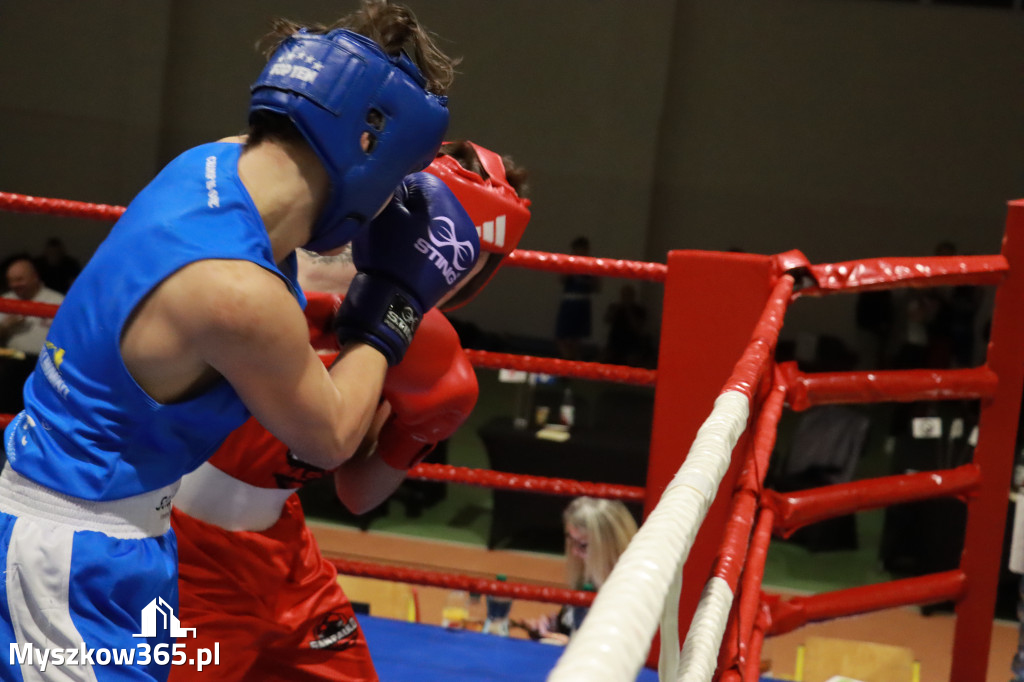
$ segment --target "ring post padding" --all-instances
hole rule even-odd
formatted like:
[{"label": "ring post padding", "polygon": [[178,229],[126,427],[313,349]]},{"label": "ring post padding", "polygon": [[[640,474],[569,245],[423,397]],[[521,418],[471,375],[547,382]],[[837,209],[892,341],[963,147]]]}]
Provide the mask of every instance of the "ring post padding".
[{"label": "ring post padding", "polygon": [[[668,273],[666,278],[651,449],[646,487],[645,516],[649,516],[662,493],[675,475],[685,455],[686,445],[691,443],[748,345],[772,292],[773,262],[769,256],[697,251],[671,251],[667,257]],[[730,506],[730,495],[722,495],[712,504],[683,570],[683,587],[679,610],[680,631],[686,633],[716,557]],[[742,463],[735,457],[719,488],[730,491],[735,488]],[[743,435],[738,445],[739,451],[746,451],[748,436]]]}]

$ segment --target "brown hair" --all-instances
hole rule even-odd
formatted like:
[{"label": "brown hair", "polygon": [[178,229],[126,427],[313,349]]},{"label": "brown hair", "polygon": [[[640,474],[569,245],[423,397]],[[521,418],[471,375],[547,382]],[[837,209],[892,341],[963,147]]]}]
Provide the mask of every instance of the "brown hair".
[{"label": "brown hair", "polygon": [[[458,141],[445,142],[438,153],[451,156],[462,166],[486,180],[490,176],[483,167],[473,147],[465,140],[456,140]],[[501,158],[505,169],[506,179],[518,196],[522,198],[527,198],[528,190],[527,182],[529,173],[522,167],[516,164],[511,157],[502,154]]]},{"label": "brown hair", "polygon": [[451,58],[439,49],[432,34],[421,25],[408,7],[385,0],[363,0],[361,8],[329,24],[313,24],[305,25],[281,18],[273,20],[271,31],[256,44],[258,48],[268,59],[282,42],[303,27],[310,33],[322,34],[337,29],[347,29],[372,39],[389,55],[396,56],[404,51],[420,70],[426,82],[426,90],[438,95],[446,95],[454,80],[454,68],[460,60]]}]

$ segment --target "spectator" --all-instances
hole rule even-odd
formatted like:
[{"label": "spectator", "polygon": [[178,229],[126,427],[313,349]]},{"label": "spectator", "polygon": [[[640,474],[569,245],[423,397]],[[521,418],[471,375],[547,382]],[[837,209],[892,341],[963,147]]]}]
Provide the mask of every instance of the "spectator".
[{"label": "spectator", "polygon": [[[893,362],[893,369],[948,368],[951,363],[947,331],[948,323],[948,310],[943,292],[936,288],[919,289],[911,288],[902,292],[902,313],[897,320],[899,334]],[[956,247],[951,242],[943,241],[936,245],[933,255],[943,257],[955,255]]]},{"label": "spectator", "polygon": [[34,259],[34,263],[45,286],[60,293],[66,293],[81,270],[81,265],[79,261],[68,254],[62,241],[55,236],[47,240],[42,255]]},{"label": "spectator", "polygon": [[[598,591],[606,581],[619,557],[625,550],[637,530],[637,524],[627,507],[621,501],[586,497],[579,497],[572,501],[563,514],[566,543],[565,547],[567,582],[573,589]],[[559,612],[529,622],[526,627],[532,636],[554,643],[566,644],[571,636],[580,626],[590,608],[565,605]]]},{"label": "spectator", "polygon": [[[982,290],[974,286],[958,286],[927,289],[911,289],[906,293],[905,332],[894,362],[896,369],[917,368],[941,369],[959,366],[966,367],[974,365],[976,318],[981,302]],[[946,257],[957,255],[957,248],[952,242],[942,241],[935,247],[935,256]]]},{"label": "spectator", "polygon": [[[0,414],[15,414],[23,408],[22,390],[25,381],[35,365],[49,329],[52,319],[11,313],[0,313]],[[32,261],[27,254],[9,259],[5,272],[8,290],[2,297],[9,299],[58,304],[64,299],[62,294],[44,286]]]},{"label": "spectator", "polygon": [[[587,275],[565,275],[561,277],[563,292],[557,315],[555,335],[560,355],[563,359],[579,360],[582,342],[591,336],[592,328],[592,307],[591,298],[600,288],[600,279]],[[590,256],[590,243],[587,237],[579,236],[570,243],[570,254],[576,256]]]},{"label": "spectator", "polygon": [[626,284],[621,287],[619,300],[610,304],[606,311],[604,319],[609,326],[605,352],[605,361],[614,364],[641,366],[649,353],[650,340],[645,331],[647,316],[647,309],[637,301],[636,288],[631,284]]},{"label": "spectator", "polygon": [[884,369],[887,361],[887,345],[892,332],[894,316],[893,298],[891,290],[880,290],[863,292],[857,295],[855,315],[856,326],[865,338],[866,344],[866,354],[872,363],[871,369]]}]

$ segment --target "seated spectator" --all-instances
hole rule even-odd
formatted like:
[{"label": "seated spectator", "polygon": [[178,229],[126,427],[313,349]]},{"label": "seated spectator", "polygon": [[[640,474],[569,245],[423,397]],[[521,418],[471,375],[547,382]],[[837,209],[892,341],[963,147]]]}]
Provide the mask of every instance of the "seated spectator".
[{"label": "seated spectator", "polygon": [[[52,319],[21,315],[0,313],[0,414],[15,414],[22,410],[22,390],[25,381],[35,365],[49,329]],[[62,294],[44,286],[32,261],[26,254],[10,259],[5,272],[8,290],[3,298],[58,304],[64,299]]]},{"label": "seated spectator", "polygon": [[[621,501],[579,496],[569,504],[563,515],[566,543],[566,558],[567,582],[573,589],[597,591],[606,581],[619,557],[625,550],[637,530],[636,520]],[[531,636],[552,643],[567,644],[570,636],[579,628],[589,608],[565,605],[559,612],[529,622],[526,627]]]}]

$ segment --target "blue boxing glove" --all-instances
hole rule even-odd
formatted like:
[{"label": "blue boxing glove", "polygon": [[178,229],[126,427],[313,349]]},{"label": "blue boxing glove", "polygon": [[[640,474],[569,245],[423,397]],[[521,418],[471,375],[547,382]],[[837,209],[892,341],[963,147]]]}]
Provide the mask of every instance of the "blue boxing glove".
[{"label": "blue boxing glove", "polygon": [[335,318],[335,330],[340,343],[356,340],[373,346],[382,352],[391,366],[401,361],[425,312],[432,307],[471,272],[480,254],[479,236],[469,216],[446,185],[435,176],[423,172],[407,175],[389,203],[377,217],[352,240],[352,254],[357,273]]}]

